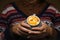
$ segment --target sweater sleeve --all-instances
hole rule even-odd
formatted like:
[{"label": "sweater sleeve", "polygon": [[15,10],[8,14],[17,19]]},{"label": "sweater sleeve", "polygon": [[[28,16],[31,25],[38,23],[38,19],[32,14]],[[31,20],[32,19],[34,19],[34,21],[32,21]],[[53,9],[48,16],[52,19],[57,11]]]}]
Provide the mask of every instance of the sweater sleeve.
[{"label": "sweater sleeve", "polygon": [[2,16],[0,13],[0,38],[1,40],[5,40],[6,38],[5,39],[5,34],[7,27],[7,22],[6,21]]},{"label": "sweater sleeve", "polygon": [[47,13],[48,13],[51,18],[53,24],[53,28],[54,28],[59,31],[60,31],[60,13],[55,7],[51,6],[49,6],[46,12]]},{"label": "sweater sleeve", "polygon": [[55,14],[55,18],[54,23],[55,27],[59,32],[60,30],[60,12],[58,12]]},{"label": "sweater sleeve", "polygon": [[25,19],[23,15],[22,15],[20,11],[19,13],[17,9],[16,11],[16,8],[11,4],[10,4],[6,5],[6,6],[2,12],[3,17],[7,19],[8,24],[11,24],[16,22],[17,23],[19,21],[21,21]]},{"label": "sweater sleeve", "polygon": [[0,15],[0,32],[4,32],[5,31],[7,27],[7,23],[5,19]]},{"label": "sweater sleeve", "polygon": [[53,9],[51,5],[45,10],[46,11],[42,14],[41,18],[42,22],[44,22],[49,25],[47,26],[51,26],[49,27],[53,26],[54,22],[53,24],[53,20],[55,19],[55,15],[56,11]]},{"label": "sweater sleeve", "polygon": [[52,27],[58,30],[59,32],[60,30],[60,13],[56,8],[51,5],[50,5],[45,12],[45,13],[42,14],[42,18],[40,18],[50,26],[54,26]]}]

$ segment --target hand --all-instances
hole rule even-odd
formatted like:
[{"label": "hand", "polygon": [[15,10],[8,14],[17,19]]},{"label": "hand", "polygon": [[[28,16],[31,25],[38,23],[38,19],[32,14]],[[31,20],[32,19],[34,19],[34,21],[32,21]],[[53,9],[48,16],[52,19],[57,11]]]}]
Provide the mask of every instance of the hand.
[{"label": "hand", "polygon": [[26,23],[23,21],[19,22],[18,23],[13,25],[12,30],[12,32],[16,33],[14,34],[23,35],[28,35],[28,34],[31,30],[30,31],[30,26]]},{"label": "hand", "polygon": [[47,36],[48,33],[52,34],[52,28],[47,25],[46,23],[42,23],[42,26],[40,27],[33,27],[30,31],[30,25],[26,24],[23,20],[22,22],[20,22],[17,24],[13,25],[12,29],[12,33],[13,32],[19,35],[28,35],[28,37],[32,38],[30,37],[35,38],[35,37],[38,38]]},{"label": "hand", "polygon": [[[29,32],[30,36],[30,37],[34,37],[39,38],[44,37],[48,35],[47,29],[53,30],[51,29],[50,28],[46,23],[42,23],[42,26],[40,27],[34,27],[33,26],[32,31]],[[51,32],[52,32],[52,31],[51,30]]]}]

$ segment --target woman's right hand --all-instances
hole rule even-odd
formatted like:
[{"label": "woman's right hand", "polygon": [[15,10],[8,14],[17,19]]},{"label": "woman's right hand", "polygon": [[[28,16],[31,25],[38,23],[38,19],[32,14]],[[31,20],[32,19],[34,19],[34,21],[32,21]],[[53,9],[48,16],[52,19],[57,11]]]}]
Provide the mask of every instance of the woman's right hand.
[{"label": "woman's right hand", "polygon": [[27,34],[31,31],[30,28],[30,24],[29,26],[26,22],[25,24],[25,21],[20,21],[22,22],[15,23],[14,26],[13,24],[11,29],[13,33],[20,35],[29,35]]}]

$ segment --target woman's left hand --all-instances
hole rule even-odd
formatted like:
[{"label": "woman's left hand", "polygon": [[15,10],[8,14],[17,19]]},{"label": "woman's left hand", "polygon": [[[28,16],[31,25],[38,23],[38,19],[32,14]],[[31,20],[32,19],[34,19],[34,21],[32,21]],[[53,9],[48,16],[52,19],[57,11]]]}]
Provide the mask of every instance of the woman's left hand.
[{"label": "woman's left hand", "polygon": [[[42,23],[42,26],[40,27],[41,26],[37,27],[33,27],[31,32],[29,32],[30,36],[29,34],[30,37],[34,37],[38,38],[47,36],[48,32],[47,33],[47,29],[53,30],[51,29],[50,28],[46,23]],[[51,30],[51,32],[52,32],[52,31]]]}]

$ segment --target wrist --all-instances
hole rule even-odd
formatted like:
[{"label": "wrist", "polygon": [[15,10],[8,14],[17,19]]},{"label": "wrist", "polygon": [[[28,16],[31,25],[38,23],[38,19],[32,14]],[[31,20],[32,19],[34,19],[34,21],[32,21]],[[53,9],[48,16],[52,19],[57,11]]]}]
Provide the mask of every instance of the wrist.
[{"label": "wrist", "polygon": [[51,37],[56,37],[57,36],[57,32],[54,28],[50,27],[48,27],[47,30],[48,35],[53,36]]}]

